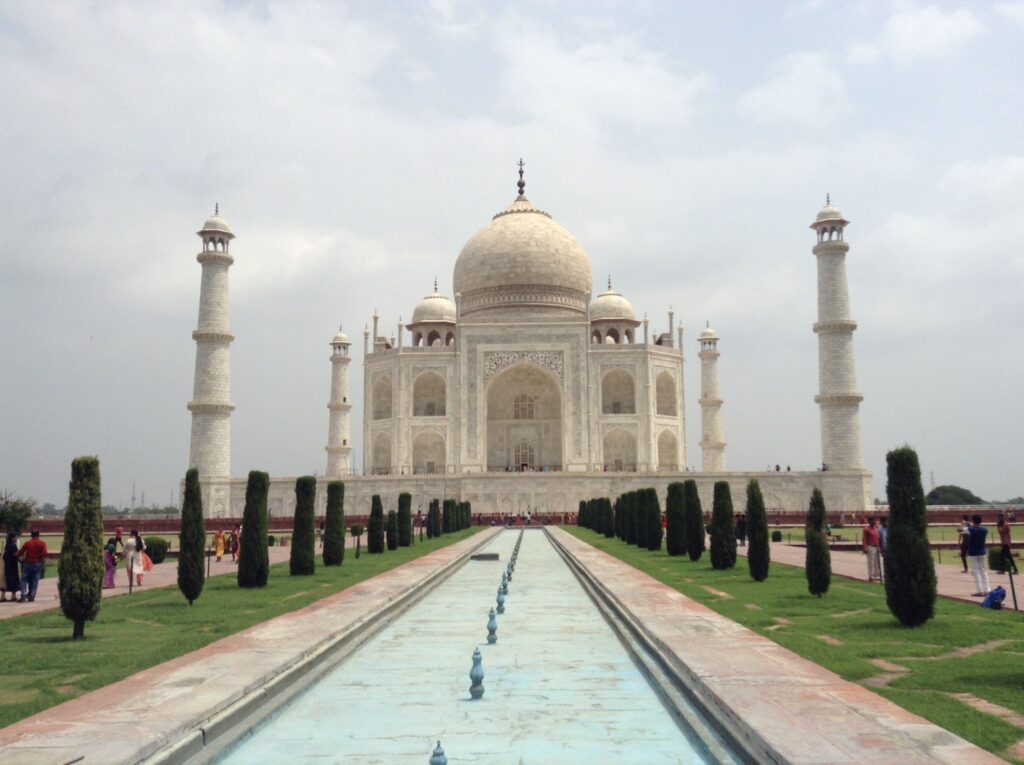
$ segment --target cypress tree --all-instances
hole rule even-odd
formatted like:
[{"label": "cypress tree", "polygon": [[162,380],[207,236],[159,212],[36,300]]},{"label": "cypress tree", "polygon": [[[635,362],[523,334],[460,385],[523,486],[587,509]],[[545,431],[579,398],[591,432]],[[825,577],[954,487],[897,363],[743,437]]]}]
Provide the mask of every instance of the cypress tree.
[{"label": "cypress tree", "polygon": [[344,498],[345,484],[340,481],[330,481],[327,486],[327,492],[326,513],[323,546],[323,562],[325,566],[340,566],[343,562],[345,550]]},{"label": "cypress tree", "polygon": [[386,545],[388,550],[397,550],[399,545],[398,542],[398,527],[397,512],[392,510],[387,513],[386,534]]},{"label": "cypress tree", "polygon": [[467,500],[465,503],[466,523],[466,527],[468,528],[472,526],[472,511],[471,502]]},{"label": "cypress tree", "polygon": [[626,513],[625,519],[627,543],[631,545],[636,544],[637,536],[635,497],[634,492],[626,492],[623,496],[623,500]]},{"label": "cypress tree", "polygon": [[679,556],[685,554],[686,550],[683,524],[684,520],[684,488],[682,482],[674,482],[668,485],[666,500],[666,548],[668,556]]},{"label": "cypress tree", "polygon": [[95,619],[101,607],[102,581],[104,577],[102,511],[99,463],[95,456],[79,457],[72,462],[69,489],[69,500],[64,519],[64,533],[58,570],[58,588],[62,612],[73,624],[73,640],[84,638],[84,623]]},{"label": "cypress tree", "polygon": [[763,497],[757,479],[752,479],[749,483],[747,489],[747,502],[746,507],[747,529],[749,544],[747,555],[750,576],[756,581],[764,581],[769,574],[770,553],[767,520]]},{"label": "cypress tree", "polygon": [[442,504],[442,533],[447,534],[455,531],[454,524],[454,517],[455,501],[450,499],[445,499]]},{"label": "cypress tree", "polygon": [[610,498],[605,497],[601,499],[604,522],[604,536],[607,538],[612,538],[615,536],[614,523],[614,514]]},{"label": "cypress tree", "polygon": [[613,521],[615,536],[621,540],[623,537],[623,517],[621,501],[621,496],[615,499],[613,505]]},{"label": "cypress tree", "polygon": [[815,488],[812,494],[807,515],[805,532],[806,548],[805,573],[810,594],[820,597],[827,592],[830,586],[831,575],[830,552],[828,548],[828,541],[824,530],[826,522],[826,510],[823,497],[819,489]]},{"label": "cypress tree", "polygon": [[441,535],[441,524],[440,501],[441,500],[434,498],[429,505],[427,523],[428,521],[428,538],[437,537]]},{"label": "cypress tree", "polygon": [[706,547],[706,537],[702,507],[695,479],[689,479],[684,482],[684,526],[686,551],[691,561],[699,561]]},{"label": "cypress tree", "polygon": [[647,509],[644,494],[639,490],[635,490],[630,492],[633,509],[635,536],[635,545],[644,550],[647,546],[647,534],[648,530],[647,515]]},{"label": "cypress tree", "polygon": [[577,526],[581,527],[586,528],[586,503],[584,500],[580,500],[577,515]]},{"label": "cypress tree", "polygon": [[648,488],[643,491],[647,513],[647,549],[650,551],[656,551],[661,549],[661,545],[663,532],[661,508],[656,489],[652,488]]},{"label": "cypress tree", "polygon": [[290,553],[290,575],[295,576],[313,575],[315,571],[315,506],[316,478],[311,476],[297,478],[295,486],[296,502],[294,514],[292,547]]},{"label": "cypress tree", "polygon": [[367,530],[367,552],[372,554],[383,553],[385,550],[385,541],[384,516],[380,495],[374,494],[371,501],[371,511],[368,519]]},{"label": "cypress tree", "polygon": [[719,481],[714,484],[714,494],[711,527],[710,559],[713,569],[721,570],[734,568],[736,558],[736,541],[733,509],[729,484],[724,481]]},{"label": "cypress tree", "polygon": [[890,511],[886,554],[884,558],[886,598],[889,609],[904,626],[913,627],[920,626],[933,617],[936,594],[936,578],[927,535],[926,509],[917,454],[911,447],[905,446],[887,453],[887,495]]},{"label": "cypress tree", "polygon": [[201,594],[204,584],[204,557],[206,540],[201,491],[197,468],[187,470],[181,520],[180,547],[177,569],[177,581],[179,589],[191,605]]},{"label": "cypress tree", "polygon": [[261,588],[266,586],[269,575],[269,561],[267,531],[267,499],[269,487],[269,475],[261,471],[250,471],[247,484],[241,537],[237,579],[239,587],[248,588]]},{"label": "cypress tree", "polygon": [[408,493],[401,493],[398,498],[397,525],[398,523],[398,546],[405,547],[411,546],[413,533],[411,509],[411,495]]}]

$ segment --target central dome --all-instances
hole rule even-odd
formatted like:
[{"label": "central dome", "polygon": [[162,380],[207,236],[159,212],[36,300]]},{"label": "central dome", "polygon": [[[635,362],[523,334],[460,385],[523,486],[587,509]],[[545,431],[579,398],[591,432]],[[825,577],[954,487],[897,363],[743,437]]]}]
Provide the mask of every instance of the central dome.
[{"label": "central dome", "polygon": [[580,243],[547,213],[537,208],[521,193],[506,210],[495,215],[490,223],[473,236],[461,251],[454,269],[454,290],[460,297],[460,312],[465,314],[492,309],[503,310],[520,307],[549,309],[558,312],[586,313],[592,278],[589,258]]}]

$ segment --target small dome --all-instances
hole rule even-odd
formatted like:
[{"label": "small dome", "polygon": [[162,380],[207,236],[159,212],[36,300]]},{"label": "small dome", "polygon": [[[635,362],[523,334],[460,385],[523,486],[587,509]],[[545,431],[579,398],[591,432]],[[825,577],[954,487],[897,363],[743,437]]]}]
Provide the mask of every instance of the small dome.
[{"label": "small dome", "polygon": [[330,345],[349,345],[350,341],[347,335],[343,332],[341,327],[339,327],[339,330],[332,340]]},{"label": "small dome", "polygon": [[205,221],[201,229],[198,233],[201,236],[208,233],[218,233],[225,234],[230,238],[234,237],[233,233],[227,223],[219,214],[219,204],[215,208],[215,213]]},{"label": "small dome", "polygon": [[454,302],[446,296],[440,294],[435,283],[434,292],[423,298],[413,311],[412,319],[409,326],[420,323],[430,322],[456,323],[456,307]]},{"label": "small dome", "polygon": [[829,221],[835,220],[842,221],[843,217],[840,211],[835,207],[829,204],[822,208],[822,209],[817,215],[816,222]]},{"label": "small dome", "polygon": [[630,303],[619,293],[613,290],[609,281],[608,290],[597,296],[592,302],[590,308],[590,321],[613,320],[635,321],[635,315]]},{"label": "small dome", "polygon": [[720,339],[713,329],[708,325],[701,333],[699,337],[700,340],[716,340]]}]

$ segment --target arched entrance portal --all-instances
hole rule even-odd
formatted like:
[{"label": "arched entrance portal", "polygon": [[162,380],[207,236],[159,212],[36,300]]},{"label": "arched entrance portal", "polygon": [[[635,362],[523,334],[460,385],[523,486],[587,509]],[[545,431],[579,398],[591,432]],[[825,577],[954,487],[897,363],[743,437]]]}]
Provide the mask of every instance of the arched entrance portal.
[{"label": "arched entrance portal", "polygon": [[487,470],[492,471],[521,470],[560,470],[562,466],[562,407],[560,386],[552,377],[533,364],[519,363],[505,370],[492,379],[487,388]]}]

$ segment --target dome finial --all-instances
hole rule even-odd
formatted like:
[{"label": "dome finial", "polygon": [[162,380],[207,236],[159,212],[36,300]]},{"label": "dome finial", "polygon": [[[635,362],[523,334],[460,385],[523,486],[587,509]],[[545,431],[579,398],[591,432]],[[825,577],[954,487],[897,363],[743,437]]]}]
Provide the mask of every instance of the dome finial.
[{"label": "dome finial", "polygon": [[826,196],[826,206],[830,206],[831,202],[830,201],[830,195],[827,191]]},{"label": "dome finial", "polygon": [[436,275],[435,274],[434,281],[434,293],[438,293],[438,283]]},{"label": "dome finial", "polygon": [[612,289],[612,284],[610,274],[608,274],[608,282],[607,280],[608,290],[611,291]]},{"label": "dome finial", "polygon": [[525,186],[524,173],[524,169],[525,163],[521,157],[518,163],[519,170],[518,191],[520,197],[524,195]]},{"label": "dome finial", "polygon": [[216,203],[215,204],[215,215],[219,215],[219,202],[218,202]]}]

